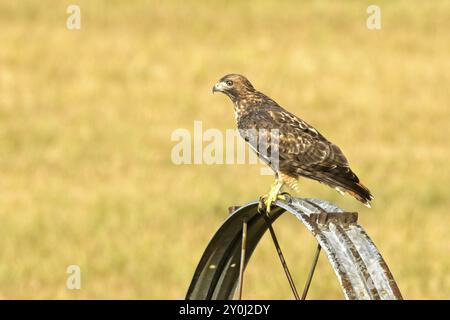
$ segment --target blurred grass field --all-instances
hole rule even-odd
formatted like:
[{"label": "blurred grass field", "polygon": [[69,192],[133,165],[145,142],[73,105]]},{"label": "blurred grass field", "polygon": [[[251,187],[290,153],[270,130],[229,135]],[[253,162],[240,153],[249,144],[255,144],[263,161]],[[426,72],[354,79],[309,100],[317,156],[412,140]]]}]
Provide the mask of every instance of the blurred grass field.
[{"label": "blurred grass field", "polygon": [[[255,86],[307,121],[344,150],[356,172],[376,196],[371,210],[327,187],[302,180],[300,196],[323,198],[360,213],[360,220],[384,256],[406,299],[450,299],[449,213],[450,61],[450,1],[377,1],[382,11],[382,30],[376,31],[366,29],[368,1],[207,1],[75,1],[81,8],[81,30],[66,30],[68,1],[14,1],[0,0],[0,298],[106,299],[152,299],[183,298],[204,247],[227,215],[227,206],[246,203],[267,191],[273,178],[259,175],[259,165],[172,165],[170,132],[178,128],[192,129],[194,120],[203,120],[203,128],[235,128],[232,106],[225,96],[211,94],[211,87],[224,73],[237,72],[248,76]],[[248,267],[244,298],[292,299],[271,241],[265,237]],[[295,279],[301,288],[314,249],[313,239],[292,217],[284,216],[275,226],[291,269],[295,269]],[[322,254],[309,297],[317,299],[343,298],[331,268]],[[82,290],[66,290],[66,268],[73,263],[82,267]]]}]

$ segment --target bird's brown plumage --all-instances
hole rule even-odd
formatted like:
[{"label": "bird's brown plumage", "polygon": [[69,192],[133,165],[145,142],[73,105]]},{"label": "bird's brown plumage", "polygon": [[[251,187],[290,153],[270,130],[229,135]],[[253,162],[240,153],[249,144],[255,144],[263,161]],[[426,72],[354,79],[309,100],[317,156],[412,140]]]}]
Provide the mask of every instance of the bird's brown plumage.
[{"label": "bird's brown plumage", "polygon": [[[255,89],[248,79],[241,75],[235,74],[230,74],[225,76],[214,86],[213,91],[219,91],[225,93],[233,101],[238,129],[243,137],[250,145],[254,151],[270,165],[275,172],[284,182],[293,187],[297,179],[301,176],[312,179],[328,185],[341,191],[345,191],[368,206],[373,197],[368,189],[361,183],[359,179],[351,169],[347,160],[339,147],[329,141],[314,128],[303,120],[279,106],[275,101]],[[277,139],[279,161],[275,167],[267,156],[272,150],[265,152],[261,152],[261,146],[258,146],[258,138],[253,135],[262,133],[267,135],[267,148],[269,148],[271,140]],[[279,136],[274,137],[273,131]]]}]

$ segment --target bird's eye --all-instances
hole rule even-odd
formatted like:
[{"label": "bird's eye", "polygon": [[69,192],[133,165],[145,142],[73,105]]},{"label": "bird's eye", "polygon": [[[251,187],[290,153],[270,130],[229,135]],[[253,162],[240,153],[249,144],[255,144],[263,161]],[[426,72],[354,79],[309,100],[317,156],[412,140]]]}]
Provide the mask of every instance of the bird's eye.
[{"label": "bird's eye", "polygon": [[227,86],[231,87],[233,85],[233,81],[229,80],[227,81],[226,82]]}]

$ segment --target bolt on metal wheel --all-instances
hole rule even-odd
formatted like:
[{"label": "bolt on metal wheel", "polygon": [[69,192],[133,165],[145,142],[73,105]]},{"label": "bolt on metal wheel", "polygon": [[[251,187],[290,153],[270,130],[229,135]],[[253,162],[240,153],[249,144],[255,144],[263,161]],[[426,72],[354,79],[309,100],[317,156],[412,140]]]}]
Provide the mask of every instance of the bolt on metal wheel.
[{"label": "bolt on metal wheel", "polygon": [[[386,263],[372,241],[362,227],[357,224],[358,215],[354,212],[346,212],[333,204],[324,200],[287,197],[286,201],[278,201],[274,203],[269,218],[257,212],[258,202],[254,201],[240,207],[235,207],[230,217],[226,220],[213,237],[204,252],[195,272],[186,296],[190,300],[206,300],[215,299],[230,300],[237,296],[241,298],[244,280],[244,272],[252,254],[265,232],[269,230],[295,299],[305,299],[312,281],[321,250],[325,253],[337,277],[346,299],[369,299],[373,300],[386,299],[393,300],[403,299],[400,291]],[[317,246],[301,296],[299,295],[272,225],[285,211],[294,215],[316,239]]]}]

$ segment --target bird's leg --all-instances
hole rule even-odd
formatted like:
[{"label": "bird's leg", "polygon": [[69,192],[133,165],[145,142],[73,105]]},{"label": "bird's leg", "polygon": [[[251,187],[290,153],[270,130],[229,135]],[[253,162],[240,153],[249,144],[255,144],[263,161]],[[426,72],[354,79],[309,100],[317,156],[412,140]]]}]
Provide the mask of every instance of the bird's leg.
[{"label": "bird's leg", "polygon": [[270,190],[268,194],[261,197],[260,200],[258,207],[258,211],[260,212],[265,211],[269,216],[271,209],[271,204],[277,200],[286,200],[286,197],[282,194],[280,194],[281,188],[282,188],[284,183],[281,179],[277,178],[273,184],[272,185]]}]

